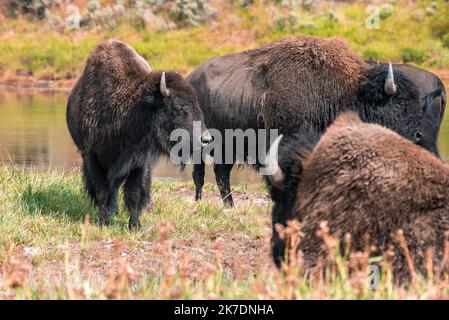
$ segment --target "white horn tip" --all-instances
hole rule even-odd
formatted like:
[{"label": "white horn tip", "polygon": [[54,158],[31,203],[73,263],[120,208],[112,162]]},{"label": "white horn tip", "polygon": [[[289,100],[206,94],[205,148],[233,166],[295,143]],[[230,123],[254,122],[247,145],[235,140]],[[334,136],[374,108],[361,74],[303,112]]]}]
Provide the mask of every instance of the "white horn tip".
[{"label": "white horn tip", "polygon": [[167,87],[166,84],[166,76],[165,72],[162,72],[160,83],[160,90],[162,95],[166,97],[168,97],[170,96],[170,92]]},{"label": "white horn tip", "polygon": [[277,156],[278,149],[281,139],[282,141],[283,135],[279,135],[275,140],[270,147],[269,151],[265,160],[265,165],[270,165],[274,157],[278,157]]},{"label": "white horn tip", "polygon": [[385,82],[384,89],[385,93],[388,95],[393,95],[395,94],[397,90],[394,80],[394,74],[392,64],[393,63],[389,62],[388,74]]},{"label": "white horn tip", "polygon": [[269,179],[274,185],[279,187],[283,182],[284,178],[284,174],[278,164],[278,151],[280,142],[284,136],[280,134],[275,140],[271,146],[267,155],[264,162],[265,167],[265,171],[267,174]]}]

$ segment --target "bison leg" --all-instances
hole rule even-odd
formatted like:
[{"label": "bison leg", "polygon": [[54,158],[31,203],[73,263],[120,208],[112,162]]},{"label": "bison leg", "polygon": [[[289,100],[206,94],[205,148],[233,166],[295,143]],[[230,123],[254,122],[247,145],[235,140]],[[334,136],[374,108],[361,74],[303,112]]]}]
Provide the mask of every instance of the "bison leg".
[{"label": "bison leg", "polygon": [[205,168],[205,164],[202,160],[200,164],[195,164],[193,168],[192,176],[195,186],[195,201],[198,201],[202,199],[202,188],[204,184]]},{"label": "bison leg", "polygon": [[108,199],[107,206],[108,217],[113,215],[117,213],[118,208],[118,193],[120,186],[124,180],[125,176],[120,178],[116,179],[114,183]]},{"label": "bison leg", "polygon": [[151,195],[151,188],[152,182],[151,171],[151,167],[152,166],[148,165],[145,171],[145,174],[143,179],[143,183],[141,187],[140,198],[140,204],[141,208],[145,208],[149,210],[151,210],[153,206]]},{"label": "bison leg", "polygon": [[130,229],[140,229],[140,222],[139,218],[143,207],[148,203],[151,185],[151,173],[149,168],[136,168],[131,171],[125,183],[125,203],[130,213],[129,226]]},{"label": "bison leg", "polygon": [[86,188],[89,194],[99,208],[99,218],[101,224],[108,224],[109,222],[108,204],[110,193],[107,187],[106,180],[106,172],[98,161],[95,155],[93,153],[83,156],[83,168],[85,180]]},{"label": "bison leg", "polygon": [[273,205],[273,210],[272,208],[273,213],[272,228],[271,249],[272,256],[276,266],[280,268],[282,263],[285,259],[285,244],[284,240],[281,239],[279,234],[275,227],[276,224],[281,224],[279,225],[285,226],[285,222],[277,221],[276,217],[276,213],[279,208],[280,204],[275,202]]},{"label": "bison leg", "polygon": [[92,181],[91,175],[89,172],[89,166],[87,165],[87,161],[83,161],[83,176],[85,187],[86,190],[92,202],[97,206],[98,206],[98,203],[96,198],[96,194],[93,182]]},{"label": "bison leg", "polygon": [[234,206],[231,192],[230,187],[230,173],[234,164],[214,164],[214,171],[216,179],[220,192],[222,198],[225,205],[232,207]]}]

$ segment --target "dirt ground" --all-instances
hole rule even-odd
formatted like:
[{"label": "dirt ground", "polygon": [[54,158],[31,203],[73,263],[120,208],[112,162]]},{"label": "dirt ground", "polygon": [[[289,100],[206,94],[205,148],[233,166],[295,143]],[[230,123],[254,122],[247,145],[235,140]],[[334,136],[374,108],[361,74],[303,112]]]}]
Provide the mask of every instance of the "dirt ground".
[{"label": "dirt ground", "polygon": [[[271,200],[268,194],[269,193],[263,194],[259,192],[233,192],[232,195],[234,201],[234,205],[238,208],[245,205],[249,203],[253,205],[260,206],[265,206],[271,204]],[[177,196],[187,200],[188,201],[194,202],[195,196],[194,190],[187,188],[182,188],[178,190],[169,191],[171,196]],[[206,201],[213,201],[221,204],[221,199],[219,191],[204,190],[203,188],[202,195],[202,199]]]},{"label": "dirt ground", "polygon": [[81,279],[99,287],[104,287],[111,278],[116,277],[125,270],[130,279],[137,281],[144,275],[151,277],[156,277],[162,274],[173,275],[177,272],[187,274],[188,279],[204,279],[213,274],[221,267],[226,279],[244,279],[261,272],[275,271],[275,267],[269,254],[269,237],[262,237],[254,240],[243,234],[236,234],[230,237],[210,242],[191,240],[141,241],[137,244],[131,244],[125,239],[109,239],[87,242],[82,250],[79,243],[71,243],[67,245],[62,245],[47,252],[43,252],[24,246],[18,246],[9,254],[8,261],[4,268],[9,269],[4,274],[14,277],[13,273],[22,270],[28,274],[29,279],[45,279],[45,287],[49,290],[53,287],[66,282],[69,276],[76,284],[76,279]]},{"label": "dirt ground", "polygon": [[[68,276],[87,281],[97,286],[104,287],[110,279],[125,270],[131,279],[137,280],[144,276],[157,277],[163,273],[167,274],[184,273],[191,279],[202,279],[215,273],[221,268],[226,279],[245,279],[252,275],[276,270],[270,255],[270,241],[271,231],[269,227],[258,237],[253,238],[243,233],[238,233],[211,241],[188,239],[170,239],[170,226],[151,226],[158,229],[159,238],[151,241],[132,241],[128,239],[106,239],[81,242],[73,240],[66,244],[55,247],[50,246],[44,249],[28,247],[24,245],[17,246],[7,254],[8,262],[3,264],[3,274],[7,276],[14,276],[14,272],[22,270],[27,273],[30,279],[46,279],[45,286],[49,289],[66,281]],[[269,198],[260,193],[245,193],[233,193],[237,208],[250,202],[256,205],[265,207],[269,202]],[[186,199],[193,199],[193,190],[187,189],[171,190],[171,196],[180,196]],[[203,199],[221,201],[219,193],[205,190]]]}]

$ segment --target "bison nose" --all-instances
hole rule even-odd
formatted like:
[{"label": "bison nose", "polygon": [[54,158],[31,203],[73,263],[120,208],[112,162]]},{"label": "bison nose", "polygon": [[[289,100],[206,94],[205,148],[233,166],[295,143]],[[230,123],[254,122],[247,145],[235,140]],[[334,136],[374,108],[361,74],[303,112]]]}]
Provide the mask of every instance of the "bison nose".
[{"label": "bison nose", "polygon": [[203,133],[201,137],[201,142],[203,147],[204,147],[208,144],[213,140],[213,138],[207,130],[204,132]]}]

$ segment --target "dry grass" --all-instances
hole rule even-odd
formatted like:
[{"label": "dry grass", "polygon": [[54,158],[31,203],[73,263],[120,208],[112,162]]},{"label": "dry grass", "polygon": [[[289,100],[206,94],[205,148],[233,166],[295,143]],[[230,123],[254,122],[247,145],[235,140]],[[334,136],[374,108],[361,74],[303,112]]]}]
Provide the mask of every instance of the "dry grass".
[{"label": "dry grass", "polygon": [[[143,214],[144,231],[130,234],[126,229],[126,215],[122,207],[114,223],[108,227],[98,227],[94,211],[83,193],[79,173],[75,171],[71,173],[39,172],[4,165],[0,170],[0,299],[216,299],[445,299],[449,298],[448,280],[433,273],[426,281],[416,273],[409,286],[395,284],[391,269],[391,252],[386,252],[382,258],[371,256],[371,248],[368,244],[362,252],[350,252],[350,236],[345,238],[343,254],[339,253],[339,244],[329,233],[326,224],[322,225],[320,234],[328,254],[314,270],[305,270],[301,256],[293,250],[301,239],[300,224],[294,223],[278,230],[289,244],[289,259],[280,272],[274,267],[270,255],[270,203],[262,185],[238,186],[236,194],[236,209],[223,209],[215,186],[208,184],[204,203],[193,202],[193,187],[190,183],[172,182],[156,182],[154,190],[154,210]],[[381,266],[381,273],[378,279],[374,279],[368,266],[374,264]],[[449,246],[447,246],[445,262],[449,257]],[[369,287],[377,281],[376,289]],[[407,244],[403,238],[404,252]],[[435,269],[429,262],[428,269]]]}]

